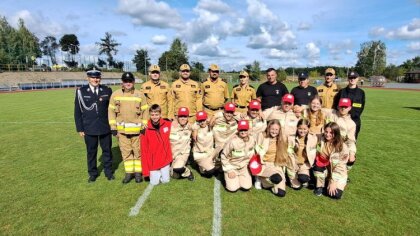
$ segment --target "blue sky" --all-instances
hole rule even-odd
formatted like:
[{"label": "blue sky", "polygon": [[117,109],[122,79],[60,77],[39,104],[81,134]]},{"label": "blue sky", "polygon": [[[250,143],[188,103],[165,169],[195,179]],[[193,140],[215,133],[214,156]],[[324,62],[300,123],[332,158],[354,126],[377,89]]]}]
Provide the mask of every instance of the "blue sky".
[{"label": "blue sky", "polygon": [[240,69],[256,60],[260,62],[262,68],[275,67],[328,65],[335,66],[353,66],[357,60],[356,54],[359,50],[361,43],[371,40],[383,40],[387,47],[387,63],[400,64],[404,61],[420,55],[420,0],[353,0],[339,0],[335,1],[319,0],[234,0],[230,1],[210,0],[191,1],[187,0],[169,0],[165,1],[149,0],[74,0],[70,1],[34,0],[0,0],[0,15],[5,16],[12,26],[16,26],[18,18],[24,19],[26,26],[41,39],[48,35],[53,35],[58,39],[64,34],[73,33],[78,36],[81,46],[80,59],[93,61],[98,55],[98,49],[95,44],[109,31],[121,45],[117,56],[117,60],[130,61],[133,57],[136,50],[145,48],[149,51],[153,63],[157,63],[160,54],[167,50],[175,37],[179,37],[188,45],[190,61],[200,61],[206,66],[212,63],[217,63],[225,70]]}]

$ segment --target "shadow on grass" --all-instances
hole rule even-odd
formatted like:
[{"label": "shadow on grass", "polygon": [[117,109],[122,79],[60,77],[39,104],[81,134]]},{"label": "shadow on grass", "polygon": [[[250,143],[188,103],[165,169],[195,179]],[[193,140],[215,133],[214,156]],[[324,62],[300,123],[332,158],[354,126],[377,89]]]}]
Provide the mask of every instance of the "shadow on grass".
[{"label": "shadow on grass", "polygon": [[402,107],[404,108],[416,110],[420,110],[420,107]]},{"label": "shadow on grass", "polygon": [[[112,147],[111,151],[113,159],[112,162],[112,169],[114,173],[115,173],[119,166],[119,165],[122,161],[122,157],[120,151],[119,146],[115,147]],[[102,157],[102,155],[99,159],[100,164],[98,167],[98,172],[100,173],[102,172],[104,167]]]}]

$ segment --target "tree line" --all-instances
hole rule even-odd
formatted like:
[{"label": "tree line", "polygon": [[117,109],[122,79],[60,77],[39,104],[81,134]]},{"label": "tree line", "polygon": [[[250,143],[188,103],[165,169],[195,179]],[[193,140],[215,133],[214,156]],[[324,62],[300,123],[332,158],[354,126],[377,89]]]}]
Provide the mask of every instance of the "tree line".
[{"label": "tree line", "polygon": [[[67,67],[76,68],[80,68],[96,66],[106,69],[115,69],[122,70],[124,66],[124,62],[114,59],[118,52],[118,47],[122,45],[114,39],[111,33],[107,32],[96,44],[98,47],[98,55],[105,55],[106,59],[104,60],[100,58],[86,65],[79,65],[74,56],[80,52],[80,42],[75,34],[65,34],[57,41],[56,37],[52,36],[46,36],[42,41],[25,26],[23,19],[19,19],[17,28],[13,28],[8,22],[5,17],[0,17],[0,64],[22,64],[28,66],[33,65],[37,65],[37,59],[43,55],[48,57],[53,65],[57,65],[57,60],[56,56],[58,51],[64,52],[66,56],[63,62]],[[328,66],[304,67],[296,67],[278,68],[279,78],[284,79],[288,76],[294,76],[303,71],[308,72],[311,77],[320,77],[328,67],[334,67],[338,77],[346,77],[349,70],[355,70],[361,75],[365,77],[369,77],[373,75],[383,75],[389,79],[395,79],[401,76],[406,72],[420,68],[420,56],[407,60],[400,65],[386,65],[386,44],[379,40],[365,42],[360,45],[360,50],[357,54],[358,59],[356,64],[351,67]],[[183,42],[179,38],[175,38],[167,51],[163,52],[158,59],[158,64],[162,70],[172,72],[172,77],[178,77],[177,71],[180,65],[185,64],[190,64],[192,71],[192,77],[198,80],[200,73],[205,72],[204,65],[198,61],[189,61],[187,44]],[[147,74],[147,69],[151,64],[148,49],[137,50],[132,61],[135,65],[137,71],[143,74]],[[260,62],[255,60],[241,69],[248,71],[252,80],[259,80],[264,73],[260,66]]]}]

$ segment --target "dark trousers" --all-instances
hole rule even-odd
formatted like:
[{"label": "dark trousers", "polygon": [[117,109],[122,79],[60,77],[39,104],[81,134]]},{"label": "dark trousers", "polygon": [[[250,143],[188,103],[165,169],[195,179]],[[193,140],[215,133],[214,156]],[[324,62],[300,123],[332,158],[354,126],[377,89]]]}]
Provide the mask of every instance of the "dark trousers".
[{"label": "dark trousers", "polygon": [[361,120],[359,119],[355,120],[352,120],[355,122],[356,126],[356,131],[355,136],[356,140],[357,140],[359,132],[360,132],[361,126]]},{"label": "dark trousers", "polygon": [[107,177],[112,175],[112,155],[111,151],[112,143],[112,138],[111,134],[106,134],[102,135],[84,135],[87,152],[87,160],[88,170],[89,176],[95,176],[95,177],[99,175],[97,167],[97,160],[98,140],[102,150],[102,160],[104,168],[104,172]]}]

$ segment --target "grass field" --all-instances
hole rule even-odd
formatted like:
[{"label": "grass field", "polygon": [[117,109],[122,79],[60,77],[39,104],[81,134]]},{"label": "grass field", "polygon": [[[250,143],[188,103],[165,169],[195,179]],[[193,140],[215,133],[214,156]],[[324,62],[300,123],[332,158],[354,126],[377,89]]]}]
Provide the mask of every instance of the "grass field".
[{"label": "grass field", "polygon": [[[169,184],[155,187],[137,216],[129,217],[130,210],[147,187],[147,183],[121,185],[124,172],[118,147],[114,139],[113,148],[116,180],[109,182],[102,174],[94,184],[87,184],[85,148],[83,140],[76,133],[73,120],[74,89],[0,94],[0,141],[1,190],[0,213],[0,235],[56,235],[60,234],[105,235],[168,235],[208,235],[212,234],[214,179],[201,178],[196,171],[196,181],[172,180]],[[221,188],[221,233],[225,235],[307,235],[311,234],[354,235],[358,234],[379,235],[419,235],[420,215],[419,146],[420,142],[420,93],[412,91],[398,91],[366,89],[367,103],[362,119],[362,129],[358,142],[358,161],[350,174],[351,182],[346,189],[342,201],[335,201],[325,197],[315,197],[310,190],[293,191],[288,187],[286,197],[281,199],[264,190],[254,190],[232,194]]]}]

